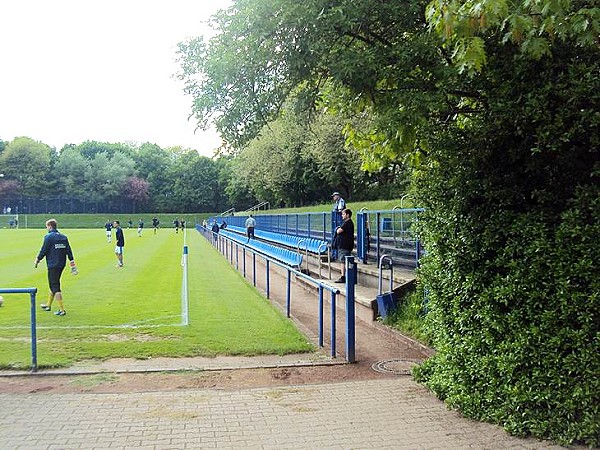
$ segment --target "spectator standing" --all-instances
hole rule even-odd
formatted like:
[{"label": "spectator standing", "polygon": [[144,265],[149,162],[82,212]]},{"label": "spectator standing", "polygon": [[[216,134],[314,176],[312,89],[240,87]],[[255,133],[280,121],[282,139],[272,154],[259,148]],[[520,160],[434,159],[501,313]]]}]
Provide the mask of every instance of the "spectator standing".
[{"label": "spectator standing", "polygon": [[334,244],[333,240],[335,237],[335,232],[337,228],[342,224],[342,211],[346,208],[346,204],[344,199],[343,199],[338,191],[334,191],[332,195],[333,201],[331,224],[332,235],[332,250],[331,255],[333,260],[338,259],[338,255],[336,246]]},{"label": "spectator standing", "polygon": [[125,243],[123,230],[120,226],[120,222],[116,220],[113,224],[115,228],[115,235],[116,243],[115,252],[118,262],[116,267],[123,268],[123,252]]},{"label": "spectator standing", "polygon": [[144,227],[144,222],[142,218],[141,217],[138,223],[138,227],[137,231],[138,237],[140,237],[142,236],[142,232]]},{"label": "spectator standing", "polygon": [[51,311],[51,307],[54,300],[58,303],[59,310],[54,313],[58,316],[66,316],[64,305],[60,281],[66,262],[67,256],[70,262],[71,272],[74,276],[78,273],[71,248],[67,236],[61,233],[57,229],[57,221],[54,219],[49,219],[46,223],[47,234],[44,238],[43,244],[37,257],[34,264],[36,268],[41,260],[45,257],[47,266],[49,287],[50,291],[47,303],[39,305],[44,311]]},{"label": "spectator standing", "polygon": [[341,213],[343,223],[335,230],[337,241],[338,260],[341,264],[342,276],[334,282],[339,283],[345,283],[345,257],[350,256],[354,247],[354,224],[351,218],[352,216],[352,211],[346,208]]},{"label": "spectator standing", "polygon": [[108,244],[109,243],[110,243],[112,239],[112,232],[113,224],[110,220],[107,220],[106,224],[105,222],[105,232]]},{"label": "spectator standing", "polygon": [[254,230],[255,232],[256,221],[253,216],[251,213],[247,219],[246,218],[245,225],[247,233],[247,237],[250,239],[254,239],[255,237]]},{"label": "spectator standing", "polygon": [[218,238],[218,234],[220,230],[220,228],[217,222],[215,221],[214,220],[211,230],[213,233],[213,239],[216,244]]},{"label": "spectator standing", "polygon": [[333,215],[340,220],[336,220],[336,226],[340,225],[342,221],[341,216],[342,211],[346,208],[346,204],[345,200],[341,197],[340,193],[336,191],[332,195],[332,197],[334,202],[332,212],[336,214]]}]

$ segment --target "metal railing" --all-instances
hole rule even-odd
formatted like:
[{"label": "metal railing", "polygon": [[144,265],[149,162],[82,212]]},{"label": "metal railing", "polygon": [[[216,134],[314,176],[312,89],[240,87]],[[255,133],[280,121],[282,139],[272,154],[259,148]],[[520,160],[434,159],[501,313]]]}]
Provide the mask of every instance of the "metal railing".
[{"label": "metal railing", "polygon": [[[356,253],[359,259],[365,264],[372,262],[378,265],[380,258],[383,253],[390,255],[395,265],[410,268],[417,268],[421,244],[415,230],[415,225],[422,208],[409,208],[395,207],[391,210],[370,211],[364,208],[354,215],[356,238]],[[319,239],[330,243],[338,218],[332,212],[316,212],[314,213],[264,214],[256,215],[256,230],[267,231],[300,237]],[[229,225],[243,227],[247,216],[231,216],[226,219]],[[219,217],[211,220],[222,221]]]},{"label": "metal railing", "polygon": [[[261,258],[265,264],[265,296],[270,299],[270,277],[272,264],[286,270],[286,317],[291,317],[291,287],[292,275],[318,287],[319,316],[318,331],[318,346],[323,348],[324,336],[324,292],[329,291],[331,295],[331,333],[330,337],[331,357],[336,358],[336,300],[340,292],[337,288],[324,283],[302,272],[265,255],[239,242],[219,233],[214,233],[207,228],[197,225],[196,229],[224,256],[236,270],[241,271],[244,278],[248,276],[247,263],[247,254],[251,255],[252,265],[252,282],[255,288],[257,284],[256,277],[257,272],[256,265],[256,257]],[[346,358],[348,362],[355,362],[355,293],[354,288],[357,270],[353,257],[348,257],[346,265],[346,328],[345,332],[346,352]]]},{"label": "metal railing", "polygon": [[268,210],[270,205],[271,204],[267,201],[263,201],[243,211],[249,213],[247,212],[260,211],[263,206],[265,210]]},{"label": "metal railing", "polygon": [[37,288],[31,287],[33,288],[18,288],[0,289],[0,294],[30,294],[30,314],[31,336],[31,371],[36,372],[38,368],[37,363],[37,346],[36,323],[36,298]]}]

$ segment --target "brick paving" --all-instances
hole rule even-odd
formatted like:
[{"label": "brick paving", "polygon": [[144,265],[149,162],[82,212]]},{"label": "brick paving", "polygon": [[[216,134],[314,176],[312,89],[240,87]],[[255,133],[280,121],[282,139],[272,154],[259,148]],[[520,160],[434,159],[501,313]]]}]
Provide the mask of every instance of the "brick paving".
[{"label": "brick paving", "polygon": [[68,394],[39,393],[22,395],[0,394],[0,449],[160,449],[242,448],[275,449],[287,448],[352,449],[356,448],[399,449],[557,449],[562,448],[548,442],[510,437],[498,427],[468,420],[451,411],[408,376],[397,378],[327,384],[245,389],[225,391],[214,389],[189,389],[184,391],[113,394],[74,393]]}]

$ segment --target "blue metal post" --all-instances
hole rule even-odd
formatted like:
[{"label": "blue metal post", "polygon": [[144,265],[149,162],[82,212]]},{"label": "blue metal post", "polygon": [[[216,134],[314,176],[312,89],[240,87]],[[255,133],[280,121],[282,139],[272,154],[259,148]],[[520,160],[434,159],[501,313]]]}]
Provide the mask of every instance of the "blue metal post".
[{"label": "blue metal post", "polygon": [[323,309],[324,305],[323,294],[323,285],[319,283],[318,294],[318,303],[319,307],[318,324],[318,343],[319,347],[323,347]]},{"label": "blue metal post", "polygon": [[357,271],[357,267],[353,256],[347,256],[346,259],[346,337],[346,358],[348,362],[355,362],[355,286]]},{"label": "blue metal post", "polygon": [[256,253],[253,252],[253,284],[256,288]]},{"label": "blue metal post", "polygon": [[288,318],[290,317],[291,307],[291,270],[287,269],[287,276],[286,297],[286,313]]},{"label": "blue metal post", "polygon": [[333,291],[331,291],[331,355],[334,359],[336,356],[336,293]]},{"label": "blue metal post", "polygon": [[32,358],[31,371],[36,373],[37,369],[37,346],[36,323],[36,290],[30,292],[30,305],[31,309],[30,313],[31,319],[31,348]]},{"label": "blue metal post", "polygon": [[377,230],[376,239],[376,259],[379,265],[380,257],[380,252],[381,250],[380,246],[381,236],[380,237],[381,222],[380,224],[381,215],[378,211],[376,214],[376,232]]},{"label": "blue metal post", "polygon": [[246,278],[246,249],[247,248],[243,247],[243,277]]},{"label": "blue metal post", "polygon": [[267,258],[266,263],[266,297],[269,298],[270,298],[270,262]]}]

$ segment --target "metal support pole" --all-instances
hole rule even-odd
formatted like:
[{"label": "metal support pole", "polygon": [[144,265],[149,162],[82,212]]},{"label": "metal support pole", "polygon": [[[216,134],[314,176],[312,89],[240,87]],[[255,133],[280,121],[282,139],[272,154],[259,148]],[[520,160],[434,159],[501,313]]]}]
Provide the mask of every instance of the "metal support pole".
[{"label": "metal support pole", "polygon": [[355,362],[355,286],[357,271],[357,266],[352,256],[346,256],[346,275],[345,273],[346,281],[346,357],[347,361],[351,363]]},{"label": "metal support pole", "polygon": [[287,276],[286,297],[286,314],[288,318],[290,317],[291,309],[291,270],[287,269]]},{"label": "metal support pole", "polygon": [[31,325],[31,354],[32,358],[31,369],[32,372],[37,372],[37,345],[36,322],[36,295],[37,289],[30,292],[30,309]]},{"label": "metal support pole", "polygon": [[331,294],[331,357],[334,358],[336,357],[336,293],[332,291]]},{"label": "metal support pole", "polygon": [[270,296],[270,262],[267,258],[266,263],[266,296],[269,300]]},{"label": "metal support pole", "polygon": [[320,283],[318,290],[318,302],[319,306],[318,325],[318,343],[319,347],[323,347],[323,309],[324,305],[323,294],[323,287]]},{"label": "metal support pole", "polygon": [[243,277],[246,278],[246,249],[244,246],[243,249],[242,253],[243,259]]}]

